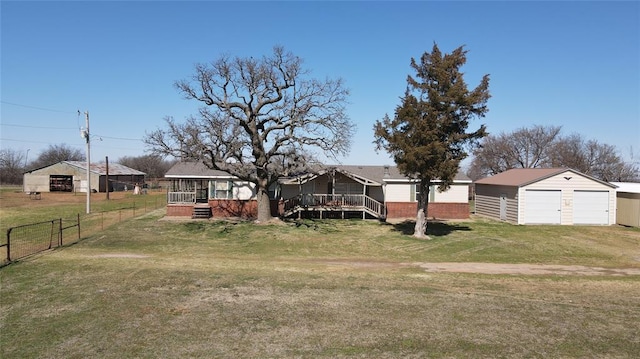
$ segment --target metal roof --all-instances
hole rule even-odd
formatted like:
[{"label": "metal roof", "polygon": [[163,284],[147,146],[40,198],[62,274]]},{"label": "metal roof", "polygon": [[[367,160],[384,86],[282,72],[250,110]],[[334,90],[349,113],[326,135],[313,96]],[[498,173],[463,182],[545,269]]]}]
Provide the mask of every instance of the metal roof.
[{"label": "metal roof", "polygon": [[590,179],[610,187],[616,187],[608,182],[605,182],[569,168],[514,168],[498,174],[475,181],[476,184],[483,184],[507,186],[520,187],[525,186],[568,171],[573,173]]},{"label": "metal roof", "polygon": [[636,193],[640,194],[640,183],[632,182],[609,182],[612,184],[618,187],[615,192]]},{"label": "metal roof", "polygon": [[[109,163],[109,175],[146,175],[146,173],[136,170],[120,164],[114,163]],[[63,161],[46,166],[30,170],[24,173],[31,173],[50,167],[61,164],[65,164],[86,171],[86,161]],[[106,163],[91,163],[89,170],[92,173],[100,175],[106,175]]]},{"label": "metal roof", "polygon": [[[117,163],[110,163],[108,167],[109,175],[145,175],[145,173],[128,167]],[[92,172],[101,175],[107,175],[107,167],[106,163],[90,163],[90,172]],[[86,169],[86,162],[80,161],[63,161],[61,162],[72,166],[77,167],[81,169]]]}]

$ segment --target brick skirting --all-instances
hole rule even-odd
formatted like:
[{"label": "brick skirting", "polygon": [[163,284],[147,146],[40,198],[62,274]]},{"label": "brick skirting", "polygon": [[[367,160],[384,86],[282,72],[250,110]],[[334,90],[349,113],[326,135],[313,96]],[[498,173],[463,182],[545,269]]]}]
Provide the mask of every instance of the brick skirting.
[{"label": "brick skirting", "polygon": [[172,217],[170,216],[182,217],[186,216],[187,217],[191,217],[192,215],[194,205],[190,204],[168,204],[167,207],[166,215]]},{"label": "brick skirting", "polygon": [[[237,217],[248,219],[257,217],[257,200],[209,200],[208,203],[212,209],[212,214],[214,218]],[[167,216],[191,217],[192,215],[194,204],[169,204],[167,207]],[[282,206],[278,201],[271,201],[272,216],[278,216]]]},{"label": "brick skirting", "polygon": [[[257,218],[257,200],[209,200],[209,204],[212,208],[212,213],[214,218],[236,217],[245,218]],[[465,219],[469,218],[469,203],[429,203],[428,212],[428,218],[446,219]],[[416,202],[386,202],[387,218],[412,218],[416,216]],[[189,204],[169,204],[167,207],[167,216],[184,216],[191,217],[193,210],[193,205]],[[277,216],[283,213],[282,203],[275,201],[271,201],[272,215]]]},{"label": "brick skirting", "polygon": [[[428,218],[447,219],[465,219],[469,218],[469,203],[428,203]],[[416,202],[386,202],[387,218],[412,218],[416,216],[417,206]]]}]

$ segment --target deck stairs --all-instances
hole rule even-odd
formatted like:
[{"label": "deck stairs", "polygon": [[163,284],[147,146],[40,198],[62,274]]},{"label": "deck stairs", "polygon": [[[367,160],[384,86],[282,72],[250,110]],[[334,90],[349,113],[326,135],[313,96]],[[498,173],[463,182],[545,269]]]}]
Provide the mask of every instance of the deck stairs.
[{"label": "deck stairs", "polygon": [[212,208],[208,205],[197,205],[193,207],[192,214],[192,219],[208,219],[212,217]]}]

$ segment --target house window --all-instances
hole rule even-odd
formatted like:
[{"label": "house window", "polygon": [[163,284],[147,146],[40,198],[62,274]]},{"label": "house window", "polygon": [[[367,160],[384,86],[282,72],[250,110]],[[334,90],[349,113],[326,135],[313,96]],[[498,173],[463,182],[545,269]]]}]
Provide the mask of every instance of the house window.
[{"label": "house window", "polygon": [[419,184],[416,184],[411,186],[410,201],[415,202],[419,200],[419,196],[420,192]]},{"label": "house window", "polygon": [[228,180],[213,180],[209,182],[209,197],[212,199],[233,199],[232,187],[233,189],[233,182]]},{"label": "house window", "polygon": [[[418,183],[411,187],[410,199],[412,202],[416,202],[420,200],[420,184]],[[429,202],[434,202],[435,200],[435,191],[438,187],[432,184],[429,188]]]}]

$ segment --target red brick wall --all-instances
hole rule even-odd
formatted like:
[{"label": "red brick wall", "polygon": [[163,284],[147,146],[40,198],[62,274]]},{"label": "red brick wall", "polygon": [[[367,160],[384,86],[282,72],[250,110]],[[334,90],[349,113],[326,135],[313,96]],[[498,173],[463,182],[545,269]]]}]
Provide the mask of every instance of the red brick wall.
[{"label": "red brick wall", "polygon": [[[212,208],[213,217],[230,217],[253,218],[257,218],[257,200],[209,200],[209,203]],[[271,200],[271,208],[272,216],[279,216],[279,213],[282,213],[280,208],[281,204],[277,201]]]},{"label": "red brick wall", "polygon": [[[221,218],[228,217],[257,218],[257,200],[209,200],[209,203],[212,208],[213,217]],[[469,203],[429,203],[428,214],[428,218],[449,219],[464,219],[469,218]],[[416,215],[416,202],[386,202],[387,214],[387,218],[414,218]],[[193,205],[187,205],[171,204],[167,206],[167,216],[184,216],[191,217],[193,209]],[[277,201],[271,201],[272,216],[279,216],[283,211],[282,204]]]},{"label": "red brick wall", "polygon": [[[230,217],[253,218],[257,218],[257,200],[209,200],[209,204],[212,209],[212,215],[219,218]],[[192,215],[194,205],[190,204],[169,204],[167,207],[167,216],[180,216],[191,217]],[[283,204],[276,200],[271,200],[271,207],[272,215],[277,217],[279,214],[283,213]]]},{"label": "red brick wall", "polygon": [[167,206],[167,211],[166,215],[169,216],[186,216],[191,217],[192,215],[193,209],[193,205],[189,204],[188,205],[176,204],[170,204],[168,205]]},{"label": "red brick wall", "polygon": [[257,201],[253,200],[224,200],[210,199],[209,204],[212,208],[212,213],[214,218],[219,217],[219,218],[230,217],[253,218],[257,217]]},{"label": "red brick wall", "polygon": [[[465,219],[469,218],[469,203],[428,203],[428,218],[447,219]],[[413,202],[386,202],[387,218],[414,218],[416,214],[417,203]]]}]

